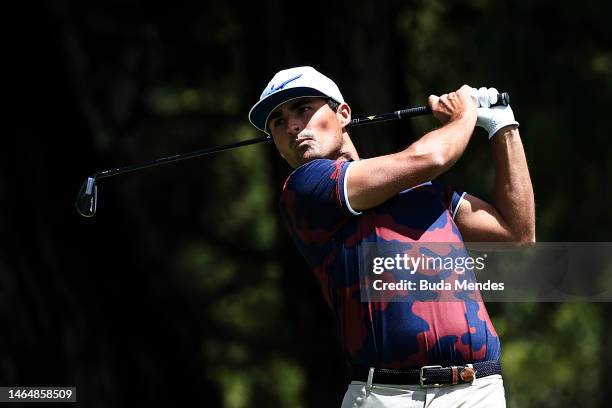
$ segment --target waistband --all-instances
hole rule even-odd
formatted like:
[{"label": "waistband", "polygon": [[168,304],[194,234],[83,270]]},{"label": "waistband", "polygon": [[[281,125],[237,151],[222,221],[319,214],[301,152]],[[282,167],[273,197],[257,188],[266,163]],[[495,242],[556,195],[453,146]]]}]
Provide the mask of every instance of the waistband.
[{"label": "waistband", "polygon": [[352,367],[351,379],[354,381],[360,381],[369,383],[417,385],[424,387],[434,387],[446,385],[450,385],[470,383],[477,377],[485,377],[491,375],[502,373],[501,366],[498,361],[492,361],[477,362],[464,365],[444,367],[440,365],[434,365],[424,366],[419,369],[390,369],[359,366]]}]

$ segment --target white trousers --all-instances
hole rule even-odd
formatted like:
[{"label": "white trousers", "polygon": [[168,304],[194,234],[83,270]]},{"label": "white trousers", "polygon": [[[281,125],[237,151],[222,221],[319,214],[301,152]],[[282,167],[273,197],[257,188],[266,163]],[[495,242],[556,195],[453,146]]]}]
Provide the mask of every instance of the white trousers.
[{"label": "white trousers", "polygon": [[369,388],[367,383],[359,381],[351,382],[344,397],[341,408],[460,408],[502,408],[506,407],[504,388],[501,375],[497,374],[475,379],[471,384],[452,385],[430,388],[422,388],[418,385],[390,385],[373,383]]}]

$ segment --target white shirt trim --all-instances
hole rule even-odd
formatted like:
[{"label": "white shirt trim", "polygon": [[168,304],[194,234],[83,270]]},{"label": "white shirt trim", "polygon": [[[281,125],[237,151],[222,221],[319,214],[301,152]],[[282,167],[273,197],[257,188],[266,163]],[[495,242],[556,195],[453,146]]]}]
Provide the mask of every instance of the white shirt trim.
[{"label": "white shirt trim", "polygon": [[412,190],[423,186],[430,185],[433,183],[431,181],[427,181],[427,182],[422,183],[404,190],[402,191],[401,192],[401,193],[408,192]]},{"label": "white shirt trim", "polygon": [[347,168],[344,175],[343,185],[343,189],[344,199],[347,207],[350,212],[354,215],[358,215],[362,214],[362,212],[358,212],[354,210],[351,206],[349,202],[348,192],[347,185],[348,177],[348,173],[352,164],[352,161],[347,167]]},{"label": "white shirt trim", "polygon": [[453,212],[452,217],[454,221],[455,217],[455,216],[458,210],[464,199],[464,197],[466,194],[466,192],[463,192]]}]

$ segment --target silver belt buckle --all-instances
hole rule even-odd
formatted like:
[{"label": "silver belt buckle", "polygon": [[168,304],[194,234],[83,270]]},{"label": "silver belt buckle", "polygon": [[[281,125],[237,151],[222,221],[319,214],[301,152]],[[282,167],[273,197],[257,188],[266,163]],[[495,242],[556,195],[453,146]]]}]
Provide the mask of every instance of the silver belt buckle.
[{"label": "silver belt buckle", "polygon": [[420,385],[422,388],[426,388],[439,387],[443,385],[441,384],[424,384],[424,377],[423,379],[424,370],[430,368],[444,368],[440,365],[427,365],[429,366],[424,366],[420,368],[420,372],[419,379]]}]

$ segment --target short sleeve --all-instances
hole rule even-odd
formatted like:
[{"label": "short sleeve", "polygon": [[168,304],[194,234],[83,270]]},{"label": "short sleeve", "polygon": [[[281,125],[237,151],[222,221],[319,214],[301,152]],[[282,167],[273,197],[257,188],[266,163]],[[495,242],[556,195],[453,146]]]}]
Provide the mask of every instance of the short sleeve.
[{"label": "short sleeve", "polygon": [[296,235],[304,244],[313,243],[320,243],[328,238],[349,218],[360,213],[354,212],[348,203],[346,185],[346,176],[352,162],[346,161],[336,161],[324,159],[316,159],[298,168],[288,177],[283,188],[280,201],[280,207],[281,213],[292,235]]},{"label": "short sleeve", "polygon": [[435,181],[431,183],[434,188],[442,193],[442,199],[444,200],[444,204],[446,208],[454,219],[458,210],[464,199],[466,192],[449,185],[439,182]]},{"label": "short sleeve", "polygon": [[455,188],[451,186],[447,186],[447,196],[449,197],[448,204],[448,209],[451,214],[453,219],[454,219],[459,208],[464,199],[466,192]]}]

